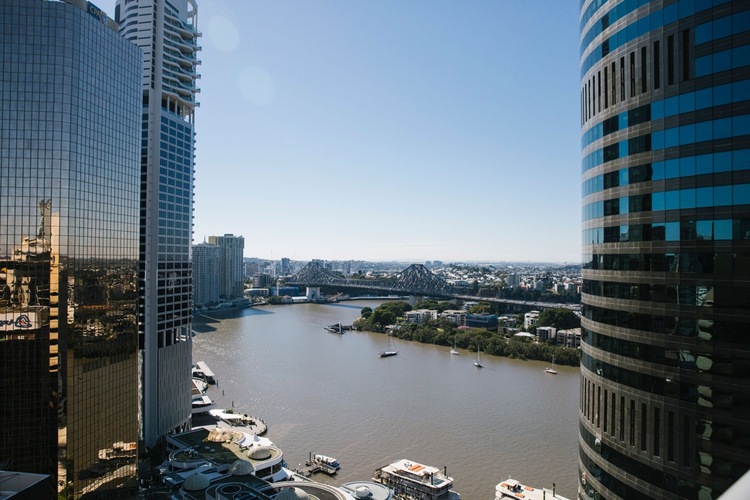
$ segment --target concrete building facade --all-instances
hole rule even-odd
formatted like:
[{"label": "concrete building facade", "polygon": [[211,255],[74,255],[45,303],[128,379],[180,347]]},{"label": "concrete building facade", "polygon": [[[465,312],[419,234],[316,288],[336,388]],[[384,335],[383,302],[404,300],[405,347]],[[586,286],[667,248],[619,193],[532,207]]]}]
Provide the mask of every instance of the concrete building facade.
[{"label": "concrete building facade", "polygon": [[194,120],[196,107],[198,51],[197,3],[193,0],[117,0],[114,19],[120,24],[121,35],[143,51],[142,102],[141,183],[139,270],[140,307],[139,311],[142,402],[142,437],[147,448],[154,447],[166,434],[189,429],[191,416],[192,318],[193,307],[191,257],[195,135]]}]

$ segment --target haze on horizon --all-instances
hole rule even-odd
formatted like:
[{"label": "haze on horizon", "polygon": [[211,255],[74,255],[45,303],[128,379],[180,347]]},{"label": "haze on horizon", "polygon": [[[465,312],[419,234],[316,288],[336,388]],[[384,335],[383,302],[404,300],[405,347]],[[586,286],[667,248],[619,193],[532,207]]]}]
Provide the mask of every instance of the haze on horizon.
[{"label": "haze on horizon", "polygon": [[[212,235],[232,234],[244,236],[246,257],[421,262],[426,260],[492,262],[580,262],[580,145],[578,95],[578,14],[575,2],[428,1],[334,2],[215,0],[198,0],[198,28],[203,32],[196,128],[196,160],[194,244]],[[105,7],[114,16],[114,0]]]}]

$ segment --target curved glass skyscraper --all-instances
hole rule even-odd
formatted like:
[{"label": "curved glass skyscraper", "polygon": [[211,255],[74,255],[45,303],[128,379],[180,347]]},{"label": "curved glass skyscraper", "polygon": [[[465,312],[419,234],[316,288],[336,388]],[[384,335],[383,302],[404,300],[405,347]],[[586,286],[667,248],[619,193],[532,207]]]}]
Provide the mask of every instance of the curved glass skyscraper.
[{"label": "curved glass skyscraper", "polygon": [[721,0],[580,0],[580,18],[582,163],[584,303],[579,465],[581,498],[716,498],[750,467],[750,2]]}]

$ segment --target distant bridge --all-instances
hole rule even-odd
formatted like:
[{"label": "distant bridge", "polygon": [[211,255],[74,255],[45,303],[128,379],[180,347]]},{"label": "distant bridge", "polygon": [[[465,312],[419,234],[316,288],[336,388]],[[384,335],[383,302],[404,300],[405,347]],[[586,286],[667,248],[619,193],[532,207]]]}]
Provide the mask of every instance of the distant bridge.
[{"label": "distant bridge", "polygon": [[580,311],[580,304],[569,304],[525,301],[490,297],[483,297],[467,295],[465,290],[454,287],[421,264],[413,264],[401,272],[387,278],[371,280],[359,279],[349,279],[325,269],[318,262],[311,262],[297,273],[284,280],[285,286],[297,286],[311,288],[319,288],[323,287],[368,290],[400,295],[419,296],[508,304],[527,309],[567,308],[576,311]]}]

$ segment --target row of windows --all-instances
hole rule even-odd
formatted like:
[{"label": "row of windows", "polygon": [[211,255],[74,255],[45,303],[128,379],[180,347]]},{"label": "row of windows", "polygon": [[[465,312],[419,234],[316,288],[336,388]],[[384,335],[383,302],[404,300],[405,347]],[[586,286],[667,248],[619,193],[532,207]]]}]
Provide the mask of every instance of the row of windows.
[{"label": "row of windows", "polygon": [[735,82],[681,94],[667,98],[653,101],[649,104],[626,111],[605,120],[592,126],[583,134],[581,145],[582,149],[592,143],[613,133],[651,120],[655,120],[708,108],[750,100],[750,80],[741,80]]},{"label": "row of windows", "polygon": [[[582,331],[584,343],[605,352],[638,360],[681,369],[691,372],[708,373],[714,372],[718,374],[741,379],[750,378],[750,364],[747,359],[733,356],[723,356],[704,350],[688,349],[683,347],[679,349],[630,341],[596,333],[584,327]],[[606,420],[604,430],[606,430]]]},{"label": "row of windows", "polygon": [[583,269],[614,271],[643,271],[661,273],[691,273],[725,275],[735,273],[750,274],[750,253],[715,252],[706,248],[680,252],[623,254],[586,254],[583,258]]},{"label": "row of windows", "polygon": [[[696,13],[709,9],[713,6],[729,1],[727,0],[681,0],[677,2],[666,6],[662,9],[654,11],[629,24],[618,31],[612,34],[590,53],[581,64],[581,78],[604,57],[618,48],[640,37],[648,34],[654,29],[664,27],[679,20],[684,19]],[[616,20],[636,9],[635,1],[621,2],[614,10]],[[581,55],[589,45],[582,42]],[[608,18],[607,23],[612,24],[613,20]],[[584,36],[584,42],[589,35]],[[637,2],[648,3],[641,0]]]},{"label": "row of windows", "polygon": [[[652,497],[639,489],[630,487],[604,470],[585,453],[584,449],[580,446],[579,451],[580,464],[582,467],[580,481],[580,490],[586,492],[587,498],[598,499],[610,498],[610,491],[621,498],[637,500],[652,500]],[[594,478],[608,489],[604,492],[600,492],[593,486],[591,482],[586,480],[587,477]],[[690,496],[683,496],[688,500],[698,500]],[[684,493],[690,494],[689,491]]]},{"label": "row of windows", "polygon": [[[696,58],[695,63],[695,76],[700,77],[742,67],[750,64],[750,47],[748,45],[722,51]],[[749,25],[746,29],[750,29]]]},{"label": "row of windows", "polygon": [[[649,2],[649,0],[638,0],[635,2],[631,2],[629,6],[627,2],[620,2],[608,11],[604,13],[597,23],[592,26],[581,39],[580,46],[580,55],[582,56],[585,50],[592,41],[600,34],[610,26],[629,13],[641,7]],[[580,20],[579,28],[581,32],[586,24],[607,0],[594,0],[587,8]]]},{"label": "row of windows", "polygon": [[[581,292],[593,296],[625,300],[646,301],[657,303],[714,307],[750,307],[750,288],[737,285],[733,287],[718,285],[714,287],[710,283],[702,284],[691,284],[671,285],[647,283],[627,283],[592,280],[585,280]],[[729,303],[719,302],[720,299],[730,300]]]},{"label": "row of windows", "polygon": [[[611,417],[623,419],[622,425],[635,435],[637,431],[642,436],[634,436],[640,445],[649,442],[648,436],[652,436],[655,444],[661,445],[662,433],[666,434],[666,455],[673,457],[666,460],[674,463],[676,451],[676,436],[680,441],[682,450],[680,465],[687,467],[691,460],[690,443],[692,418],[688,415],[683,415],[677,426],[674,411],[667,411],[667,423],[662,422],[661,409],[654,406],[651,412],[654,420],[648,420],[648,408],[641,402],[641,415],[637,416],[637,406],[635,400],[621,396],[619,412]],[[589,448],[605,459],[607,463],[621,470],[626,470],[631,474],[655,488],[679,495],[679,499],[696,500],[700,498],[694,481],[681,476],[677,476],[655,468],[620,452],[596,438],[580,423],[580,435]],[[643,488],[635,489],[616,479],[598,466],[581,447],[581,458],[584,466],[592,476],[606,486],[608,490],[626,499],[645,500],[653,498]],[[606,494],[599,497],[592,495],[588,498],[607,498]],[[590,486],[584,486],[585,490],[589,491]],[[629,447],[636,449],[635,443]],[[626,402],[631,404],[626,408]]]},{"label": "row of windows", "polygon": [[[669,210],[703,208],[750,204],[750,184],[732,184],[675,190],[661,191],[645,194],[594,202],[586,205],[582,209],[582,217],[584,221],[615,215],[624,215],[634,213]],[[716,226],[714,234],[700,234],[698,239],[745,239],[733,237],[731,223],[728,227],[726,222],[722,222],[720,226]],[[703,229],[712,229],[703,223]]]},{"label": "row of windows", "polygon": [[750,170],[750,150],[746,149],[739,150],[683,157],[625,168],[592,177],[584,182],[582,186],[582,193],[584,197],[607,189],[650,181],[689,177],[696,175],[703,175],[735,171]]},{"label": "row of windows", "polygon": [[661,376],[655,376],[649,375],[604,362],[584,353],[581,362],[582,366],[592,372],[609,380],[615,380],[621,385],[627,386],[633,389],[695,405],[697,404],[703,407],[732,412],[738,417],[750,415],[750,393],[741,385],[724,387],[717,385],[710,387],[690,382],[682,382]]},{"label": "row of windows", "polygon": [[582,160],[582,172],[584,173],[607,162],[644,152],[654,151],[706,141],[736,137],[750,134],[750,115],[739,115],[737,116],[699,122],[692,124],[674,127],[614,143],[592,152]]},{"label": "row of windows", "polygon": [[[585,304],[583,314],[587,320],[614,327],[623,328],[648,332],[649,335],[660,334],[682,338],[694,338],[728,346],[743,345],[747,343],[747,332],[750,324],[723,320],[705,319],[690,317],[686,313],[682,317],[654,315],[643,313],[631,312],[599,307]],[[695,312],[703,314],[707,318],[712,318],[711,309],[707,308],[700,308]]]},{"label": "row of windows", "polygon": [[737,219],[713,219],[689,220],[670,222],[660,222],[648,224],[636,224],[591,228],[582,231],[582,245],[592,245],[604,243],[665,241],[668,242],[745,240],[750,239],[750,218],[739,218]]}]

